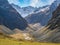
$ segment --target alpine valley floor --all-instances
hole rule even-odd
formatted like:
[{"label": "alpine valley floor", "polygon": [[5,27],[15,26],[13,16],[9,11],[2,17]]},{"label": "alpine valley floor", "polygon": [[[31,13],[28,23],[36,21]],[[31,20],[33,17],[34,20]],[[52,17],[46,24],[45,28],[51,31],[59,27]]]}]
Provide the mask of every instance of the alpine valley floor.
[{"label": "alpine valley floor", "polygon": [[60,43],[43,43],[30,41],[26,41],[22,40],[24,41],[19,41],[7,36],[0,34],[0,45],[60,45]]}]

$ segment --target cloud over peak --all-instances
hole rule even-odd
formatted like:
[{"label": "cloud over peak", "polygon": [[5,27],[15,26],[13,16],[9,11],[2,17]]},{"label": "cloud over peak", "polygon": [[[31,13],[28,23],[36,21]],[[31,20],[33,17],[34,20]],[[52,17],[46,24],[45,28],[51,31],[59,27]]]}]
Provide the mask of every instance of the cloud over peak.
[{"label": "cloud over peak", "polygon": [[22,7],[28,6],[37,7],[41,7],[46,5],[50,5],[54,0],[7,0],[11,3],[13,3]]},{"label": "cloud over peak", "polygon": [[42,7],[43,6],[52,4],[54,1],[55,0],[31,0],[30,6],[37,7]]},{"label": "cloud over peak", "polygon": [[36,7],[39,1],[40,0],[31,0],[30,3],[31,1],[30,6]]}]

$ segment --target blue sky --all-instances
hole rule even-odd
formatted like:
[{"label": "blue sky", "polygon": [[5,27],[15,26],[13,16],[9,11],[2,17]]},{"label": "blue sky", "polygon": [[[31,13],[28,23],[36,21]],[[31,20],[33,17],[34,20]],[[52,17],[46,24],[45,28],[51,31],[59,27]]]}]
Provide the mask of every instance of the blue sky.
[{"label": "blue sky", "polygon": [[46,5],[50,5],[54,0],[7,0],[11,3],[13,3],[20,6],[21,7],[31,6],[34,7],[41,7]]}]

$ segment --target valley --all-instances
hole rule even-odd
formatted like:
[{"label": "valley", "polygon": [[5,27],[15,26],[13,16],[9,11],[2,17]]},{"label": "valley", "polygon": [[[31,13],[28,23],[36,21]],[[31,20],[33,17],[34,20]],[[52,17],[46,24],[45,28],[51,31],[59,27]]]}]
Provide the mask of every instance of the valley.
[{"label": "valley", "polygon": [[[22,8],[14,4],[10,4],[7,0],[0,0],[0,45],[60,45],[60,0],[56,0],[50,5],[42,6],[44,7],[35,8],[31,6],[24,7]],[[22,15],[25,15],[27,17],[22,17]]]}]

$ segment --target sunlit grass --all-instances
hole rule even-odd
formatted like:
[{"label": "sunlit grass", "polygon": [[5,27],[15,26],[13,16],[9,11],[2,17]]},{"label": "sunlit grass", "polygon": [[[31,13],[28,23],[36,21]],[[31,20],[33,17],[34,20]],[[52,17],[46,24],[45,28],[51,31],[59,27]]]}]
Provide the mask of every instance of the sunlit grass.
[{"label": "sunlit grass", "polygon": [[12,38],[7,37],[0,35],[0,45],[60,45],[60,43],[43,43],[31,41],[24,41],[26,40],[19,41]]},{"label": "sunlit grass", "polygon": [[0,45],[60,45],[59,43],[42,43],[38,42],[26,41],[17,41],[12,39],[8,39],[6,38],[4,39],[0,39]]}]

